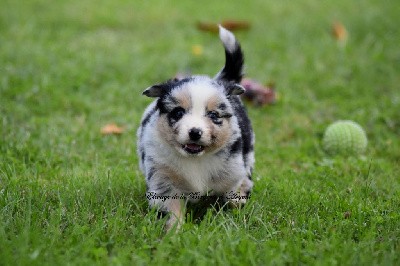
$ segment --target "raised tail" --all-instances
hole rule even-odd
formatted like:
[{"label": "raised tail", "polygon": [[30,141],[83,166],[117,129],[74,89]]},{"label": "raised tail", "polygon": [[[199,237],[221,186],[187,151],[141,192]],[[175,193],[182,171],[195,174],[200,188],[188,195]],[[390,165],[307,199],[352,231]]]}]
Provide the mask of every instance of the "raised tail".
[{"label": "raised tail", "polygon": [[225,54],[226,58],[225,65],[221,71],[216,75],[215,79],[220,80],[224,80],[229,82],[240,83],[243,75],[244,56],[241,49],[240,45],[236,39],[233,33],[227,30],[221,26],[219,26],[219,35],[225,49]]}]

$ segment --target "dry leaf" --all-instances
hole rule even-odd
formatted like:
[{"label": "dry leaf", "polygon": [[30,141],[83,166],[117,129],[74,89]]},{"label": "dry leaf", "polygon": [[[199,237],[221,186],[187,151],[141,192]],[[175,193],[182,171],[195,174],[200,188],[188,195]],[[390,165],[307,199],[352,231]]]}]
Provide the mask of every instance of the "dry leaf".
[{"label": "dry leaf", "polygon": [[262,105],[275,103],[277,99],[277,95],[273,84],[268,85],[270,86],[265,86],[258,82],[251,79],[246,78],[242,80],[241,84],[246,90],[242,97],[247,100],[251,101],[253,104],[261,106]]},{"label": "dry leaf", "polygon": [[226,20],[222,22],[221,25],[225,28],[232,31],[241,30],[248,30],[250,27],[250,23],[246,21],[227,20]]},{"label": "dry leaf", "polygon": [[[248,30],[250,27],[250,23],[246,21],[227,20],[220,22],[221,26],[222,26],[228,30],[232,31],[243,30]],[[217,33],[219,32],[219,29],[218,24],[214,23],[204,22],[197,22],[197,27],[199,30]]]},{"label": "dry leaf", "polygon": [[113,135],[111,134],[119,135],[123,133],[124,132],[124,128],[122,127],[120,127],[113,123],[109,124],[108,124],[102,127],[101,132],[101,134],[106,135]]},{"label": "dry leaf", "polygon": [[335,22],[332,27],[332,33],[335,39],[339,41],[344,42],[346,41],[348,37],[348,33],[346,29],[343,24],[339,22]]},{"label": "dry leaf", "polygon": [[219,32],[218,24],[213,23],[199,22],[197,24],[197,28],[200,30],[205,31],[217,33]]}]

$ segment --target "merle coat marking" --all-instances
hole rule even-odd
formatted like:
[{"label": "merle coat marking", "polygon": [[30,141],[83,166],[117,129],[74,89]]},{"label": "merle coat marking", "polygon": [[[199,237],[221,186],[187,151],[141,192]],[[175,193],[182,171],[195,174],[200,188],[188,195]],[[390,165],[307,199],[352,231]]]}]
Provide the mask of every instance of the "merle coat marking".
[{"label": "merle coat marking", "polygon": [[[171,215],[167,223],[167,231],[174,225],[180,225],[184,217],[184,203],[178,196],[194,193],[201,195],[214,195],[224,197],[232,202],[243,203],[247,200],[243,197],[235,200],[229,199],[229,195],[236,193],[241,196],[246,196],[251,191],[253,184],[251,178],[254,161],[254,136],[250,121],[243,105],[238,95],[244,93],[244,88],[238,84],[241,80],[244,58],[239,44],[232,33],[220,26],[220,38],[224,46],[226,59],[224,68],[213,78],[205,76],[194,76],[180,80],[176,79],[152,86],[145,90],[143,94],[157,99],[145,110],[140,127],[137,132],[140,167],[146,177],[147,191],[147,196],[150,206],[158,207],[160,211]],[[196,202],[193,198],[187,197],[187,200]]]}]

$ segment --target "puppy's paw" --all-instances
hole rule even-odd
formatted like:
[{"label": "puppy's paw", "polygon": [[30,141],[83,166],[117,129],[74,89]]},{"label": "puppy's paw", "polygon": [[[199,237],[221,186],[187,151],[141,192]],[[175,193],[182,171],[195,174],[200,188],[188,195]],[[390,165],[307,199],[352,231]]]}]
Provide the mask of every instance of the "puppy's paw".
[{"label": "puppy's paw", "polygon": [[171,216],[167,221],[164,228],[165,232],[167,233],[171,231],[178,232],[182,228],[183,220],[178,219],[174,216]]}]

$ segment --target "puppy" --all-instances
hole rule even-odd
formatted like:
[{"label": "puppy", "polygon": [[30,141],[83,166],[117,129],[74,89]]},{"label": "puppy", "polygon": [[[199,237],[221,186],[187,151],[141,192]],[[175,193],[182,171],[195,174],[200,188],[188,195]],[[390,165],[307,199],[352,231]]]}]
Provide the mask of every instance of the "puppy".
[{"label": "puppy", "polygon": [[150,87],[143,92],[144,96],[157,98],[146,109],[137,133],[138,141],[138,153],[140,160],[140,167],[146,177],[147,191],[146,195],[150,206],[156,207],[163,213],[171,213],[166,225],[167,232],[175,225],[179,227],[183,223],[186,201],[195,202],[203,197],[218,196],[237,205],[245,202],[253,186],[251,178],[254,161],[254,135],[250,121],[238,95],[244,93],[245,89],[239,85],[242,78],[244,57],[240,46],[231,32],[220,26],[219,35],[225,49],[226,62],[222,70],[213,78],[205,76],[193,76],[181,79],[170,80]]}]

